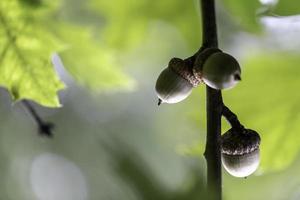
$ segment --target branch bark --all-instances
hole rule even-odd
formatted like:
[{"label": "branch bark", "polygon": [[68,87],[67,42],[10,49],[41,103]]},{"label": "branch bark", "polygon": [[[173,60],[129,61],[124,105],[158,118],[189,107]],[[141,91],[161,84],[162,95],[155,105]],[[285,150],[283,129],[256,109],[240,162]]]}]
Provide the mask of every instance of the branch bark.
[{"label": "branch bark", "polygon": [[[222,200],[222,189],[221,156],[220,146],[221,132],[221,126],[222,106],[223,104],[221,91],[213,89],[207,86],[206,89],[206,98],[207,124],[207,128],[206,147],[204,155],[206,159],[207,163],[207,189],[210,195],[210,200]],[[200,0],[202,16],[202,28],[203,32],[202,36],[203,38],[203,42],[202,47],[205,48],[214,47],[218,47],[217,29],[216,22],[215,8],[215,4],[214,0]]]}]

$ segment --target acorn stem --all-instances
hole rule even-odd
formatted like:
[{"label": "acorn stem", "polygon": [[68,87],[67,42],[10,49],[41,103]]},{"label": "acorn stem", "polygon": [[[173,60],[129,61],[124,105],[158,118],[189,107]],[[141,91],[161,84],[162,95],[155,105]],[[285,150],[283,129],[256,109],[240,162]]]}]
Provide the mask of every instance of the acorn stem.
[{"label": "acorn stem", "polygon": [[244,129],[244,127],[240,122],[236,114],[231,111],[227,106],[223,104],[222,110],[222,114],[230,124],[233,129],[239,130]]}]

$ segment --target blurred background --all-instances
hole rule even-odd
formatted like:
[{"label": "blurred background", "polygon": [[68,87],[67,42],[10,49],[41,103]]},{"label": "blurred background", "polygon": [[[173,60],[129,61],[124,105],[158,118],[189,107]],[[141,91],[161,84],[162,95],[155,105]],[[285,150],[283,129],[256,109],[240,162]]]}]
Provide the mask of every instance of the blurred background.
[{"label": "blurred background", "polygon": [[[203,154],[205,146],[205,86],[200,86],[184,101],[178,104],[157,106],[157,99],[154,89],[156,78],[172,57],[186,58],[196,52],[201,44],[201,19],[198,1],[165,0],[161,1],[139,0],[0,0],[0,83],[3,87],[0,91],[0,158],[0,199],[9,200],[168,200],[206,199],[205,184],[206,168]],[[258,1],[218,0],[216,4],[220,48],[236,57],[242,68],[242,81],[234,89],[223,92],[225,103],[237,114],[244,125],[259,132],[262,138],[260,167],[253,175],[245,179],[231,177],[223,170],[223,195],[225,200],[252,199],[293,200],[300,199],[300,144],[300,95],[299,91],[300,81],[300,42],[299,38],[300,24],[300,4],[292,0],[262,0]],[[44,119],[55,123],[54,139],[38,136],[36,125],[26,109],[17,100],[22,98],[33,99],[35,107]],[[223,120],[223,133],[230,128]],[[31,83],[30,87],[22,88],[23,81]]]}]

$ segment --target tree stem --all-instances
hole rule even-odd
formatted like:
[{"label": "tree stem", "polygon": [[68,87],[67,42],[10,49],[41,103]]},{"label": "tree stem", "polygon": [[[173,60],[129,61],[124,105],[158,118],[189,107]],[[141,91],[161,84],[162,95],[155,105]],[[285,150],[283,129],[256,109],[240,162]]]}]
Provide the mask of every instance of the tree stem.
[{"label": "tree stem", "polygon": [[226,105],[223,105],[222,112],[222,114],[230,124],[233,129],[244,129],[244,127],[240,122],[236,114],[231,111]]},{"label": "tree stem", "polygon": [[[207,117],[207,130],[206,147],[204,155],[206,159],[207,163],[207,189],[210,196],[210,200],[222,200],[222,189],[221,156],[220,146],[221,132],[221,124],[222,108],[223,104],[221,91],[213,89],[207,86],[206,89],[206,99],[207,107],[206,105]],[[217,29],[216,22],[215,8],[215,4],[214,0],[200,0],[201,6],[202,18],[203,42],[202,47],[207,48],[214,47],[218,47]]]}]

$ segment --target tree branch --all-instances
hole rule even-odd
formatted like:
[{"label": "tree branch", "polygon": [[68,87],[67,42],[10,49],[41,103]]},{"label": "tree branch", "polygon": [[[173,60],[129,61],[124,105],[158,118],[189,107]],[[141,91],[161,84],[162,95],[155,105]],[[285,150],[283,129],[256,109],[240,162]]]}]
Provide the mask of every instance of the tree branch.
[{"label": "tree branch", "polygon": [[[206,159],[207,163],[207,188],[210,195],[211,200],[222,200],[222,189],[221,156],[220,146],[221,134],[221,126],[222,106],[223,104],[221,91],[213,89],[207,86],[206,87],[206,94],[207,92],[206,100],[207,104],[206,108],[207,114],[207,130],[206,147],[204,155]],[[202,47],[207,48],[214,47],[218,47],[217,31],[215,9],[215,4],[214,0],[200,0],[201,6],[202,18],[203,42]]]},{"label": "tree branch", "polygon": [[238,119],[237,115],[230,110],[226,105],[223,105],[222,112],[222,114],[230,124],[233,129],[238,129],[236,130],[243,129],[244,129],[244,127],[240,122]]}]

